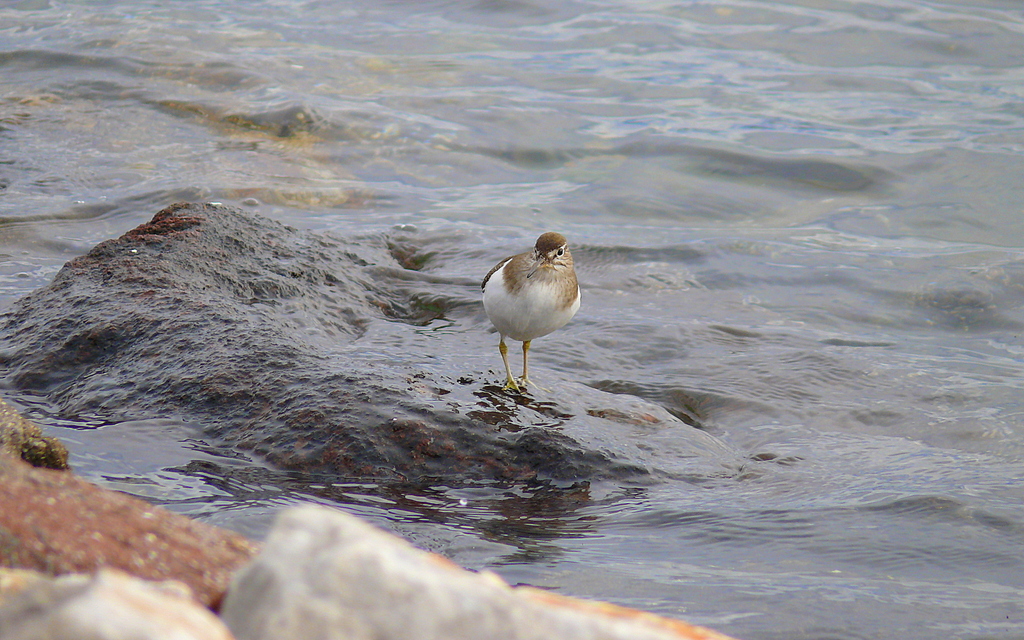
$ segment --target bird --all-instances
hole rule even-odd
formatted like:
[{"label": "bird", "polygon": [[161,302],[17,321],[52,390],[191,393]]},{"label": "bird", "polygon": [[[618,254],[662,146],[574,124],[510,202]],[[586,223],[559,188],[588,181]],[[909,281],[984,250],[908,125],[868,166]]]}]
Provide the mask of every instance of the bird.
[{"label": "bird", "polygon": [[[528,355],[532,340],[546,335],[562,327],[572,319],[580,307],[581,296],[572,258],[566,238],[558,232],[546,232],[539,236],[533,250],[503,259],[488,272],[481,284],[483,303],[487,316],[499,334],[499,349],[507,375],[504,389],[520,392],[522,388],[537,386],[529,379]],[[505,338],[522,341],[523,361],[523,375],[519,382],[512,376]]]}]

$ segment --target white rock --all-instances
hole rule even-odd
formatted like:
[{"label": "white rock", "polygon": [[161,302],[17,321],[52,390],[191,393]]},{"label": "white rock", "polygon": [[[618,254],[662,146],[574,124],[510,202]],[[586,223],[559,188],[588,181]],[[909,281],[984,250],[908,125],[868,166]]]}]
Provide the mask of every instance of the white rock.
[{"label": "white rock", "polygon": [[157,583],[145,581],[114,570],[102,570],[94,575],[77,574],[36,581],[0,603],[0,639],[5,640],[232,640],[231,634],[216,616],[191,598],[188,586],[174,582]]},{"label": "white rock", "polygon": [[280,515],[259,557],[237,574],[222,607],[221,616],[239,640],[552,640],[600,639],[615,640],[726,640],[725,636],[703,628],[612,605],[585,602],[532,589],[511,588],[494,574],[468,572],[436,555],[417,550],[404,541],[343,512],[314,506],[292,508]]}]

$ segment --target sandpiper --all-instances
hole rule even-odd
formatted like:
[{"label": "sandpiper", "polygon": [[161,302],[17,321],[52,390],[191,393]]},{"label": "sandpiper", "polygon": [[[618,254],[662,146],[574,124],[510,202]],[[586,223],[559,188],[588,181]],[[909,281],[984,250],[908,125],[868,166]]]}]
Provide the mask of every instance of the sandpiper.
[{"label": "sandpiper", "polygon": [[[538,238],[533,251],[506,258],[493,267],[481,283],[485,311],[500,335],[499,348],[507,375],[505,389],[520,390],[520,386],[534,386],[528,375],[528,352],[533,339],[546,335],[563,326],[575,315],[580,305],[580,292],[571,255],[565,237],[556,232],[546,232]],[[523,342],[523,374],[519,383],[513,378],[507,355],[506,337]]]}]

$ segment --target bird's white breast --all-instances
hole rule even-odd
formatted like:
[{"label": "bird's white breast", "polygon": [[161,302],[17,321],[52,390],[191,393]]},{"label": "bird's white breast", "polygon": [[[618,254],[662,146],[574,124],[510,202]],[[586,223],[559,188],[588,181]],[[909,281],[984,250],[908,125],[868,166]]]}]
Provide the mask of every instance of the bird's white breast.
[{"label": "bird's white breast", "polygon": [[483,303],[488,317],[501,335],[520,341],[531,340],[548,334],[565,325],[576,313],[581,305],[578,285],[575,300],[569,307],[562,307],[563,293],[557,280],[540,278],[519,289],[514,296],[505,285],[504,264],[489,277],[483,292]]}]

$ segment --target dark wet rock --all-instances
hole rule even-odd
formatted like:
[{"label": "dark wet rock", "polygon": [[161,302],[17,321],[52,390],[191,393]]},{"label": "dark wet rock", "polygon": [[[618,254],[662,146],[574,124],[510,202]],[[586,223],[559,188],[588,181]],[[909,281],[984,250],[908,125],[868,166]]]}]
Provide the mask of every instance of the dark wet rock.
[{"label": "dark wet rock", "polygon": [[[367,332],[401,334],[389,325],[402,324],[412,330],[445,313],[447,301],[433,292],[442,286],[420,272],[416,251],[380,235],[348,241],[293,229],[254,214],[225,206],[180,204],[159,212],[153,220],[67,264],[50,284],[19,301],[0,322],[0,367],[9,386],[44,394],[68,418],[82,413],[110,420],[173,418],[199,423],[216,444],[254,453],[283,469],[400,481],[488,479],[515,481],[545,478],[573,480],[643,475],[652,467],[648,454],[634,447],[618,418],[638,411],[659,417],[639,420],[651,430],[691,429],[657,407],[631,407],[631,400],[574,384],[558,385],[553,403],[511,396],[492,386],[458,384],[423,372],[416,354],[363,349]],[[722,448],[693,429],[694,448],[681,457],[716,463]]]},{"label": "dark wet rock", "polygon": [[57,438],[43,435],[39,427],[22,416],[12,407],[0,399],[0,452],[18,457],[35,466],[56,469],[68,469],[68,450]]},{"label": "dark wet rock", "polygon": [[125,494],[98,487],[69,473],[32,467],[12,457],[0,455],[0,566],[33,570],[52,575],[72,573],[92,573],[101,568],[114,568],[149,580],[177,580],[188,586],[197,600],[208,606],[217,606],[233,573],[257,552],[257,546],[242,536],[189,519]]}]

